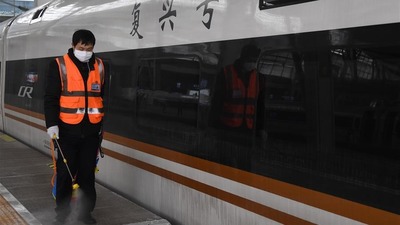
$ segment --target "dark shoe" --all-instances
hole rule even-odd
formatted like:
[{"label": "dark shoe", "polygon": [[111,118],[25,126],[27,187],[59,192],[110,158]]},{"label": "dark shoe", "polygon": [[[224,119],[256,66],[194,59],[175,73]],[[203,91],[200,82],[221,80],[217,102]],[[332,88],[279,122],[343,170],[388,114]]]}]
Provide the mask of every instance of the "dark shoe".
[{"label": "dark shoe", "polygon": [[65,223],[68,216],[68,214],[64,213],[60,213],[62,214],[57,214],[53,223],[54,225],[58,224],[56,225],[60,224],[60,225]]},{"label": "dark shoe", "polygon": [[89,214],[85,214],[78,216],[78,220],[86,224],[95,224],[97,223],[96,219],[93,218],[90,213]]},{"label": "dark shoe", "polygon": [[54,221],[53,224],[65,224],[69,215],[71,211],[69,207],[56,207],[55,212],[56,210],[56,216]]}]

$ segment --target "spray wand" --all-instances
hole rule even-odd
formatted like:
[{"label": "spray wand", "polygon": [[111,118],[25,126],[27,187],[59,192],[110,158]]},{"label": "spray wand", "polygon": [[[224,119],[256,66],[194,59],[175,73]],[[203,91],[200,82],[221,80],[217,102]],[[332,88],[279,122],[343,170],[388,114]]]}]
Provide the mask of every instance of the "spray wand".
[{"label": "spray wand", "polygon": [[64,164],[65,164],[72,181],[72,188],[73,190],[77,190],[79,188],[79,184],[75,183],[75,181],[74,177],[73,177],[67,162],[67,160],[64,155],[62,150],[61,149],[59,144],[55,135],[54,135],[53,139],[56,144],[59,151],[63,159]]}]

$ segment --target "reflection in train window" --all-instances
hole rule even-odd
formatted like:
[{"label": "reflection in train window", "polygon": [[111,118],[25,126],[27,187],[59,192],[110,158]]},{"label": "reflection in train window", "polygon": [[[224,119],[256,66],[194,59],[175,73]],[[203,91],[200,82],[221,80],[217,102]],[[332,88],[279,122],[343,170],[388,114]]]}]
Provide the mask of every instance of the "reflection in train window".
[{"label": "reflection in train window", "polygon": [[[397,197],[400,184],[399,173],[400,139],[400,57],[398,47],[391,47],[367,49],[353,48],[317,49],[291,49],[280,51],[265,51],[268,41],[261,40],[257,46],[263,51],[257,59],[257,75],[261,89],[257,101],[255,130],[244,134],[233,129],[221,128],[216,123],[220,114],[215,112],[216,98],[224,96],[218,78],[224,77],[222,67],[232,63],[237,55],[223,49],[231,49],[231,45],[222,48],[217,56],[218,63],[208,63],[207,54],[199,55],[200,59],[186,56],[170,57],[172,50],[163,48],[156,53],[147,50],[111,55],[106,54],[100,58],[113,58],[112,81],[107,82],[110,86],[105,122],[107,132],[203,159],[326,193],[379,207],[382,201],[392,201],[393,196]],[[388,208],[398,212],[398,204],[390,202]],[[21,67],[11,63],[10,72]],[[154,54],[161,58],[143,58]],[[18,93],[19,84],[5,86],[15,87]],[[15,105],[22,107],[26,102],[19,102]],[[10,97],[6,88],[6,100]],[[197,49],[212,49],[201,46]]]},{"label": "reflection in train window", "polygon": [[[331,162],[339,159],[344,162],[342,168],[346,168],[347,179],[351,178],[362,184],[373,186],[377,189],[383,188],[387,191],[397,191],[399,186],[398,173],[398,163],[400,143],[400,132],[399,128],[400,120],[400,70],[398,63],[400,59],[395,47],[391,48],[363,49],[336,49],[331,51],[332,71],[333,79],[335,130],[335,140],[336,150],[339,154],[330,156]],[[357,173],[361,169],[366,172]]]},{"label": "reflection in train window", "polygon": [[[399,148],[399,133],[394,128],[399,116],[398,107],[399,97],[400,71],[397,63],[399,59],[395,54],[388,52],[383,49],[378,50],[370,49],[337,49],[332,52],[332,68],[335,81],[334,91],[335,93],[335,113],[336,141],[339,146],[347,146],[347,149],[351,149],[355,150],[361,148],[365,151],[370,151],[377,154],[389,155],[396,154],[394,150]],[[376,152],[377,148],[381,149]]]},{"label": "reflection in train window", "polygon": [[260,79],[265,81],[265,115],[266,128],[271,138],[272,137],[276,137],[280,139],[288,139],[305,141],[303,135],[307,133],[304,129],[306,128],[306,115],[303,96],[303,73],[300,58],[297,53],[287,52],[280,52],[278,53],[270,53],[263,55],[259,61],[258,68]]},{"label": "reflection in train window", "polygon": [[400,80],[400,76],[398,74],[397,63],[397,59],[390,55],[390,53],[382,52],[377,51],[379,50],[368,50],[368,51],[357,49],[336,49],[332,51],[333,76],[337,79],[344,79],[356,81],[357,80]]},{"label": "reflection in train window", "polygon": [[373,62],[371,58],[363,52],[358,50],[340,49],[332,50],[333,72],[334,76],[338,79],[345,79],[349,80],[364,79],[369,80],[374,79],[374,77],[377,73],[373,69]]},{"label": "reflection in train window", "polygon": [[[298,53],[287,51],[282,52],[266,52],[258,58],[257,71],[257,76],[260,90],[256,101],[256,114],[255,125],[249,130],[242,127],[238,128],[218,125],[214,125],[216,119],[214,119],[206,133],[204,139],[200,144],[200,149],[208,149],[207,155],[208,159],[244,170],[260,173],[264,173],[266,171],[259,170],[258,166],[267,162],[282,163],[282,161],[288,163],[288,166],[292,166],[292,161],[304,155],[306,151],[313,150],[312,147],[315,140],[315,124],[312,116],[308,116],[312,113],[312,103],[306,110],[305,103],[303,62],[301,57]],[[214,95],[213,106],[223,105],[218,100],[218,94],[223,95],[224,92]],[[310,91],[307,97],[312,100],[312,95]],[[213,116],[219,115],[214,108]],[[308,74],[309,78],[313,74]]]},{"label": "reflection in train window", "polygon": [[[146,59],[142,60],[139,66],[138,79],[137,102],[137,110],[136,115],[137,125],[146,131],[157,135],[160,140],[164,139],[171,142],[186,142],[182,135],[190,135],[197,127],[199,99],[199,80],[200,72],[199,59],[192,57],[190,58],[174,58]],[[191,137],[187,137],[187,142],[190,142]]]}]

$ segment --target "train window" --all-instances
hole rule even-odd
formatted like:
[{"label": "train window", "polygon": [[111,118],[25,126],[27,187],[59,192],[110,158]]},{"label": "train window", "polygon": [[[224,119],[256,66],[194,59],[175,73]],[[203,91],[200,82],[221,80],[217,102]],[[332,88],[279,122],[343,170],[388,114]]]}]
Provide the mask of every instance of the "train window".
[{"label": "train window", "polygon": [[[399,94],[400,80],[399,71],[397,65],[398,58],[394,54],[381,49],[380,51],[371,49],[336,49],[331,52],[332,58],[332,71],[335,82],[335,107],[336,141],[338,145],[355,146],[359,146],[366,150],[377,146],[386,145],[387,153],[391,151],[390,149],[396,147],[397,139],[397,131],[393,129],[397,115],[396,108],[399,106],[397,97]],[[390,137],[390,143],[383,143],[384,139]],[[388,121],[383,124],[379,124],[380,121]],[[396,116],[389,117],[391,113]],[[385,135],[380,138],[379,135]]]},{"label": "train window", "polygon": [[41,21],[41,19],[43,15],[47,8],[47,6],[43,7],[45,8],[38,9],[33,15],[30,23],[31,24]]},{"label": "train window", "polygon": [[5,83],[5,103],[21,108],[41,113],[43,112],[43,105],[44,77],[47,72],[46,70],[49,64],[49,59],[31,59],[27,60],[18,60],[12,61],[7,63],[6,74],[18,74],[14,76],[6,76]]},{"label": "train window", "polygon": [[[336,151],[341,154],[340,158],[343,162],[344,156],[348,157],[341,167],[346,171],[347,178],[379,188],[385,188],[385,190],[398,190],[398,163],[394,160],[399,158],[400,134],[398,127],[400,119],[400,103],[399,99],[400,93],[400,70],[398,66],[399,56],[396,47],[391,48],[361,49],[335,49],[331,51],[334,101],[335,139]],[[360,168],[368,172],[361,174],[356,171]],[[339,169],[335,172],[340,173]]]},{"label": "train window", "polygon": [[[255,160],[264,160],[265,154],[268,150],[269,156],[278,156],[283,150],[296,154],[305,150],[312,134],[311,117],[307,116],[304,93],[304,75],[302,62],[300,54],[288,51],[281,52],[267,52],[258,57],[256,71],[256,86],[260,87],[255,99],[246,97],[245,102],[236,96],[238,91],[233,89],[232,93],[220,83],[225,84],[231,83],[227,78],[217,80],[212,105],[212,120],[199,149],[213,149],[208,152],[208,158],[223,164],[236,167],[244,170],[251,171]],[[247,83],[246,89],[250,90],[252,83],[253,72],[249,71],[249,78],[247,82],[240,73],[247,70],[235,67],[238,74],[238,78],[232,77]],[[217,76],[226,77],[226,69],[241,65],[237,61],[224,67],[223,73]],[[244,109],[235,108],[237,104],[244,104]],[[231,106],[231,101],[235,103]],[[246,112],[241,114],[242,110]],[[245,120],[239,118],[246,118]]]},{"label": "train window", "polygon": [[281,53],[276,53],[264,55],[260,61],[258,70],[260,74],[260,76],[264,78],[266,93],[265,100],[267,103],[267,111],[269,115],[268,117],[273,120],[279,120],[280,116],[284,116],[280,119],[287,121],[288,120],[305,121],[305,117],[303,103],[303,96],[301,82],[302,78],[301,65],[296,67],[295,63],[301,64],[301,62],[294,61],[293,52],[283,52]]},{"label": "train window", "polygon": [[309,123],[305,106],[304,79],[304,75],[302,61],[300,55],[294,52],[278,52],[263,54],[259,61],[258,70],[260,78],[263,82],[265,91],[264,98],[264,109],[260,112],[264,114],[265,128],[268,133],[270,143],[273,144],[273,142],[280,143],[280,141],[286,140],[286,143],[292,143],[294,148],[297,152],[304,148],[307,139],[306,134],[310,133],[307,129]]},{"label": "train window", "polygon": [[367,82],[373,80],[377,81],[392,80],[400,80],[400,76],[398,76],[398,71],[392,67],[393,63],[391,58],[387,59],[381,58],[379,57],[388,57],[381,53],[375,52],[377,50],[371,50],[367,52],[365,50],[355,49],[336,49],[332,51],[332,57],[333,73],[335,78],[339,80],[343,80],[363,82]]},{"label": "train window", "polygon": [[[184,58],[173,58],[145,59],[140,62],[138,75],[137,106],[136,118],[138,126],[145,132],[156,134],[158,141],[162,142],[164,146],[166,141],[170,143],[179,143],[188,144],[193,143],[191,136],[197,127],[199,100],[200,95],[199,90],[200,84],[199,80],[200,74],[200,67],[199,60],[195,57],[186,57]],[[172,147],[179,148],[177,145]]]},{"label": "train window", "polygon": [[259,0],[259,8],[260,10],[273,8],[280,7],[297,4],[313,1],[317,1],[315,0]]}]

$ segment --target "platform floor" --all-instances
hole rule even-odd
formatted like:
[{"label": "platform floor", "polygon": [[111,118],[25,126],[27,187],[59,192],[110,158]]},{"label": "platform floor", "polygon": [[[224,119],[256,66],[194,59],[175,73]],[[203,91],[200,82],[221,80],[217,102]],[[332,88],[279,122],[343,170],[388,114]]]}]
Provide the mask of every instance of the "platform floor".
[{"label": "platform floor", "polygon": [[[0,225],[11,225],[24,224],[35,225],[48,225],[53,224],[55,216],[54,208],[55,202],[51,194],[51,186],[50,182],[54,171],[47,165],[53,162],[51,157],[29,147],[0,131]],[[98,225],[170,225],[168,221],[143,208],[100,185],[96,183],[97,197],[96,207],[92,215],[96,218]],[[76,219],[76,212],[72,212],[66,224],[81,225]]]}]

